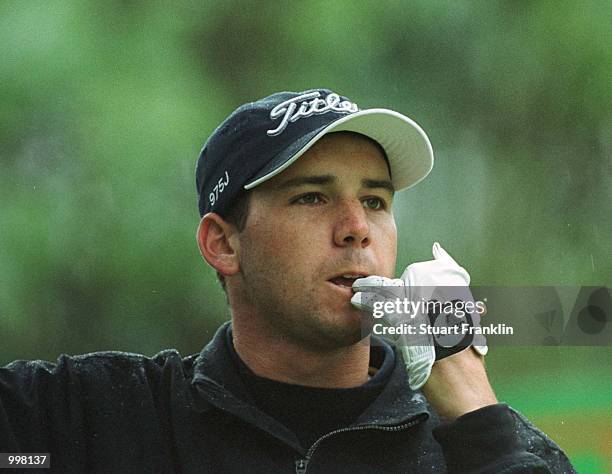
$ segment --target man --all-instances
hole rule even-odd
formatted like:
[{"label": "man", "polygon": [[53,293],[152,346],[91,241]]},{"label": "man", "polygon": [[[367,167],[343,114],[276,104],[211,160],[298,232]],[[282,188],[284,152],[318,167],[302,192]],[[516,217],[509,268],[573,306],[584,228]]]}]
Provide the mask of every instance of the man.
[{"label": "man", "polygon": [[57,365],[41,362],[16,362],[0,371],[0,452],[51,452],[51,469],[67,472],[574,472],[559,448],[518,413],[497,401],[487,380],[481,355],[483,347],[446,350],[406,344],[401,357],[386,343],[363,333],[364,311],[374,298],[385,298],[382,289],[389,283],[409,292],[422,286],[469,284],[469,275],[436,243],[433,260],[410,265],[400,279],[394,279],[397,239],[392,203],[394,191],[414,185],[429,173],[434,159],[427,136],[411,119],[384,109],[360,110],[354,103],[326,89],[294,93],[278,93],[239,108],[211,135],[199,157],[196,175],[201,220],[196,237],[204,259],[217,271],[229,303],[233,321],[222,326],[200,355],[183,358],[169,350],[151,359],[132,354],[106,353],[60,358]]}]

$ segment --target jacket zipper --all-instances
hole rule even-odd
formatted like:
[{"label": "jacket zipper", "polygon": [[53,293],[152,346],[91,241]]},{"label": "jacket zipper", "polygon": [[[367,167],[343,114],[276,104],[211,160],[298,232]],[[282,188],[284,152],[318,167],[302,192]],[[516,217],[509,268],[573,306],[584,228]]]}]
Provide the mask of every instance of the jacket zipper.
[{"label": "jacket zipper", "polygon": [[337,434],[352,431],[360,431],[369,429],[394,432],[395,431],[399,431],[407,429],[415,425],[421,421],[422,417],[418,416],[403,425],[391,426],[369,425],[359,425],[361,426],[343,428],[332,431],[320,437],[312,444],[304,458],[295,461],[295,470],[296,474],[306,474],[308,466],[314,452],[320,444],[323,441],[328,438]]}]

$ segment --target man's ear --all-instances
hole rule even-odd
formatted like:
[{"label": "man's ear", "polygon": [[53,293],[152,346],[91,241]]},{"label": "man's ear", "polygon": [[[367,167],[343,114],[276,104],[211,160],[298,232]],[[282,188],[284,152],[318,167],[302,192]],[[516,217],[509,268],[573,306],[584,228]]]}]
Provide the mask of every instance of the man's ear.
[{"label": "man's ear", "polygon": [[237,231],[235,226],[225,221],[222,217],[215,213],[208,213],[202,218],[198,227],[196,237],[200,251],[204,259],[218,272],[224,276],[231,276],[239,272],[238,241],[234,237]]}]

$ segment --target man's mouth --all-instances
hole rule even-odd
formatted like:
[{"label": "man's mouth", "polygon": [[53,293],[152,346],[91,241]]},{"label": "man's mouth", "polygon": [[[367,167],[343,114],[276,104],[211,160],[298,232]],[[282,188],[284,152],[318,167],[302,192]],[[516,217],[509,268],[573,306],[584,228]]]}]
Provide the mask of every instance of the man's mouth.
[{"label": "man's mouth", "polygon": [[367,276],[366,274],[356,273],[345,273],[347,274],[342,274],[327,280],[336,285],[351,288],[353,284],[356,279],[363,278]]}]

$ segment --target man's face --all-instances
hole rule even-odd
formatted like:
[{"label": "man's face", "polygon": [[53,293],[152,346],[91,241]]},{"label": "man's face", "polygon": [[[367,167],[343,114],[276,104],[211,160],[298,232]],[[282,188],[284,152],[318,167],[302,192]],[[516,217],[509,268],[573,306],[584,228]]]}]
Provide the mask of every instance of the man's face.
[{"label": "man's face", "polygon": [[239,235],[240,272],[236,288],[245,309],[277,334],[313,349],[331,349],[354,344],[361,339],[361,314],[349,303],[353,294],[351,286],[355,278],[374,274],[389,277],[393,277],[396,255],[396,227],[391,208],[393,194],[387,164],[378,147],[365,138],[350,134],[331,134],[322,138],[312,148],[280,174],[252,190],[245,228]]}]

